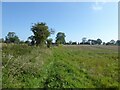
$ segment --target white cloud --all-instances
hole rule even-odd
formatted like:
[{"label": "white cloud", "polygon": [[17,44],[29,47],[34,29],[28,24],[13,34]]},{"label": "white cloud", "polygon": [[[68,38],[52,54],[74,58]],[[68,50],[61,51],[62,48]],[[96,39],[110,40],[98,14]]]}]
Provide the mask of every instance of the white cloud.
[{"label": "white cloud", "polygon": [[92,9],[98,11],[103,9],[103,7],[101,6],[92,6]]},{"label": "white cloud", "polygon": [[97,2],[97,1],[92,5],[92,9],[96,11],[102,10],[103,9],[103,5],[107,2],[103,1],[105,2]]}]

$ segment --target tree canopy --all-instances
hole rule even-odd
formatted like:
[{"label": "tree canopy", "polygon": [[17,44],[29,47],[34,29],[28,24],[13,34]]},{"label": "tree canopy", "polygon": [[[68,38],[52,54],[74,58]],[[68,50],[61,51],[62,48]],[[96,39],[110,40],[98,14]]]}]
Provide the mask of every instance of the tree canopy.
[{"label": "tree canopy", "polygon": [[0,43],[3,43],[4,42],[4,38],[0,38]]},{"label": "tree canopy", "polygon": [[19,37],[14,33],[16,32],[8,32],[7,37],[6,35],[5,42],[8,43],[19,43],[20,39],[19,41]]},{"label": "tree canopy", "polygon": [[31,29],[34,35],[35,40],[36,44],[36,45],[40,45],[44,44],[47,39],[50,35],[50,32],[48,26],[47,27],[46,23],[40,22],[42,23],[35,23],[32,27]]},{"label": "tree canopy", "polygon": [[97,44],[99,44],[99,46],[102,42],[102,40],[98,38],[97,40]]},{"label": "tree canopy", "polygon": [[88,38],[84,37],[83,36],[82,41],[83,45],[87,40],[86,39]]},{"label": "tree canopy", "polygon": [[65,33],[61,32],[58,32],[56,36],[56,43],[59,44],[65,44],[65,36],[66,38]]}]

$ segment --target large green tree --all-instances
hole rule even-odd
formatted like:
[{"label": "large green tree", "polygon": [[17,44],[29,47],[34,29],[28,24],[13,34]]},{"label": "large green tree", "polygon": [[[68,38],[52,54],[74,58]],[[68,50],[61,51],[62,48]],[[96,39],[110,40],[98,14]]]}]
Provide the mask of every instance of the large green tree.
[{"label": "large green tree", "polygon": [[37,46],[38,45],[43,45],[47,39],[50,35],[50,32],[48,26],[47,27],[46,23],[40,22],[42,23],[35,23],[32,27],[31,29],[34,35],[35,41]]},{"label": "large green tree", "polygon": [[61,32],[58,32],[56,38],[56,43],[59,44],[65,44],[65,36],[66,38],[65,33]]},{"label": "large green tree", "polygon": [[16,32],[8,32],[7,37],[6,35],[5,42],[8,43],[19,43],[20,39],[19,38],[15,33]]}]

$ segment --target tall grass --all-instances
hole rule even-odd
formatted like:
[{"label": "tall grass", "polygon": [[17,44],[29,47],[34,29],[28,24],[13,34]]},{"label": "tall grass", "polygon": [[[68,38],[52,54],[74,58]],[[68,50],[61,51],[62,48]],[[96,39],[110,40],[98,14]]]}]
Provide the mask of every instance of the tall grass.
[{"label": "tall grass", "polygon": [[49,49],[44,47],[45,48],[37,47],[32,47],[25,45],[4,45],[2,49],[3,49],[2,56],[2,64],[3,64],[2,68],[3,72],[2,76],[3,84],[2,83],[3,88],[22,88],[20,87],[27,88],[95,88],[100,87],[104,88],[109,87],[118,87],[118,69],[119,71],[118,64],[118,51],[114,49],[111,49],[107,47],[103,47],[81,46],[64,46],[54,47]]},{"label": "tall grass", "polygon": [[38,76],[39,78],[41,67],[42,69],[42,65],[46,62],[46,59],[49,58],[45,56],[49,56],[51,54],[49,50],[45,48],[43,49],[42,49],[39,47],[32,47],[25,45],[6,45],[8,46],[3,46],[2,58],[2,62],[3,68],[2,66],[3,74],[3,87],[27,87],[32,86],[28,84],[32,83],[29,81],[34,77]]}]

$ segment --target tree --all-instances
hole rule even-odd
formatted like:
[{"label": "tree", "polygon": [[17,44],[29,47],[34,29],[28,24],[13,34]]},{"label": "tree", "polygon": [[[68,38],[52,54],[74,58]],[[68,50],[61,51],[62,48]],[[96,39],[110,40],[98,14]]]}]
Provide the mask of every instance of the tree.
[{"label": "tree", "polygon": [[72,45],[77,45],[77,42],[72,42]]},{"label": "tree", "polygon": [[47,40],[47,46],[49,49],[52,44],[52,40],[54,39],[50,38],[48,39]]},{"label": "tree", "polygon": [[2,38],[0,38],[0,43],[3,43],[4,41],[4,39]]},{"label": "tree", "polygon": [[29,46],[30,41],[26,40],[25,43],[26,44],[28,44]]},{"label": "tree", "polygon": [[106,45],[111,45],[111,43],[109,42],[107,42]]},{"label": "tree", "polygon": [[14,33],[16,32],[8,32],[7,36],[5,38],[5,42],[8,43],[19,43],[20,39],[19,41],[19,37]]},{"label": "tree", "polygon": [[120,46],[120,40],[117,40],[116,43],[116,45]]},{"label": "tree", "polygon": [[91,45],[92,44],[92,40],[90,39],[89,38],[87,42]]},{"label": "tree", "polygon": [[115,43],[115,40],[111,40],[110,43],[112,45],[116,44]]},{"label": "tree", "polygon": [[26,43],[22,40],[18,43],[20,44],[24,44]]},{"label": "tree", "polygon": [[70,46],[72,43],[71,39],[69,42]]},{"label": "tree", "polygon": [[32,34],[29,38],[28,36],[28,41],[31,40],[31,43],[30,41],[31,45],[34,45],[35,43],[35,38]]},{"label": "tree", "polygon": [[37,46],[38,45],[43,45],[47,39],[50,35],[50,32],[48,26],[47,27],[46,23],[40,22],[42,23],[35,23],[32,27],[31,29],[34,35],[35,41]]},{"label": "tree", "polygon": [[56,43],[59,44],[65,44],[65,37],[66,37],[64,33],[62,32],[58,32],[56,38]]},{"label": "tree", "polygon": [[105,41],[104,43],[103,41],[103,45],[106,45]]},{"label": "tree", "polygon": [[88,38],[84,37],[83,36],[82,41],[83,45],[87,40],[86,39]]},{"label": "tree", "polygon": [[98,38],[97,41],[98,44],[100,45],[102,42],[102,40]]},{"label": "tree", "polygon": [[91,44],[94,45],[98,44],[97,40],[91,40]]}]

